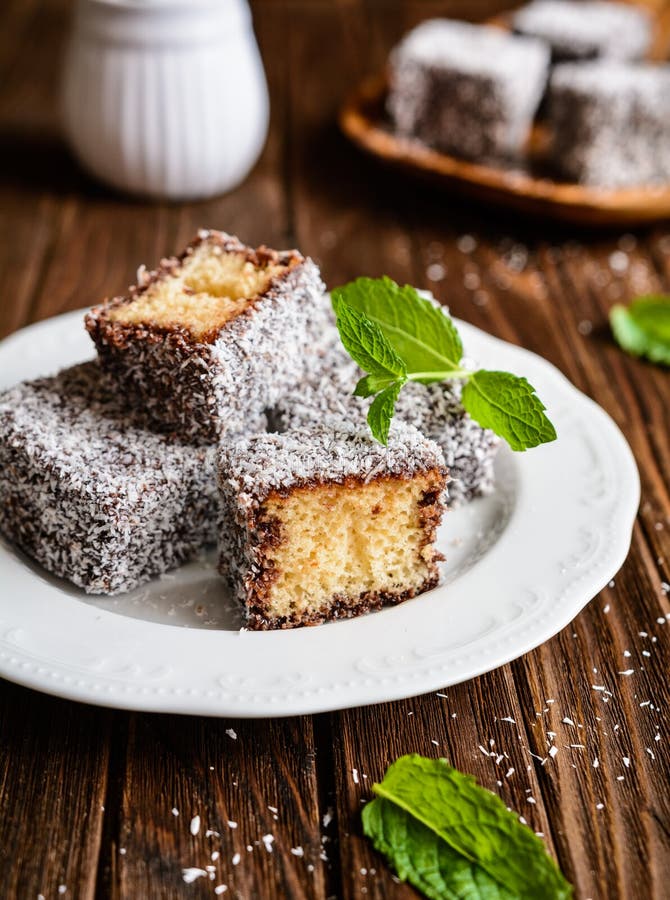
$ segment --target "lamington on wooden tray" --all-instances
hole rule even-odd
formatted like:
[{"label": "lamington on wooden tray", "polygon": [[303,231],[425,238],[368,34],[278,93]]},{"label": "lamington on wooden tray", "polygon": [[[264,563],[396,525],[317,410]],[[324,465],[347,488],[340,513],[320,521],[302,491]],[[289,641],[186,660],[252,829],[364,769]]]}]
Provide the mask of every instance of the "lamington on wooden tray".
[{"label": "lamington on wooden tray", "polygon": [[557,171],[567,179],[603,188],[621,188],[648,185],[665,185],[670,179],[670,66],[603,61],[587,63],[566,63],[556,67],[551,79],[548,97],[547,119],[552,133],[551,160]]},{"label": "lamington on wooden tray", "polygon": [[585,60],[604,58],[624,60],[637,60],[643,58],[649,50],[652,36],[651,19],[647,10],[635,5],[604,0],[535,0],[517,11],[512,18],[513,28],[519,34],[542,39],[550,45],[554,62]]},{"label": "lamington on wooden tray", "polygon": [[402,136],[413,137],[444,152],[475,160],[515,156],[521,152],[546,84],[549,55],[548,46],[538,40],[513,35],[497,28],[441,19],[424,21],[408,34],[391,54],[388,108],[396,130]]},{"label": "lamington on wooden tray", "polygon": [[201,442],[211,442],[223,436],[233,437],[244,433],[249,416],[256,416],[280,394],[297,383],[303,374],[305,349],[310,343],[309,319],[324,289],[317,266],[298,252],[246,247],[236,238],[222,232],[202,230],[180,256],[164,260],[155,272],[142,272],[128,294],[105,301],[86,316],[86,326],[97,347],[101,362],[130,404],[143,411],[155,428]]},{"label": "lamington on wooden tray", "polygon": [[220,570],[245,608],[248,628],[260,630],[312,625],[335,619],[350,617],[410,598],[438,584],[438,562],[441,558],[435,547],[436,530],[442,517],[447,473],[440,449],[411,426],[393,422],[387,448],[374,441],[366,428],[342,422],[284,433],[255,436],[221,452],[219,475],[223,515],[228,523],[221,536]]},{"label": "lamington on wooden tray", "polygon": [[24,382],[0,394],[0,532],[53,574],[69,580],[89,593],[114,594],[128,590],[194,557],[205,544],[217,542],[219,507],[216,486],[216,449],[185,444],[142,429],[127,411],[119,394],[107,383],[96,360],[66,369],[56,376]]}]

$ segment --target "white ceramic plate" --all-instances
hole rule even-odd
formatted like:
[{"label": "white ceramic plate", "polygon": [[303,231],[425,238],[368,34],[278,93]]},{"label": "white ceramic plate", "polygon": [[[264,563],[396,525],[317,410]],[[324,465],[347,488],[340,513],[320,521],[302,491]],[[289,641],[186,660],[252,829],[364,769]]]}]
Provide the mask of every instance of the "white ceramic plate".
[{"label": "white ceramic plate", "polygon": [[[482,674],[538,646],[563,628],[614,575],[627,554],[639,496],[639,478],[630,449],[613,421],[542,358],[491,337],[465,323],[459,323],[468,353],[494,367],[528,376],[547,406],[560,438],[554,443],[517,455],[503,447],[497,462],[496,493],[447,516],[438,541],[447,558],[444,585],[402,605],[352,620],[283,632],[240,632],[239,616],[207,559],[191,564],[129,594],[114,598],[90,597],[65,582],[53,578],[6,543],[0,545],[0,676],[33,688],[79,701],[137,710],[251,717],[303,714],[391,700],[434,690]],[[91,344],[81,325],[81,313],[71,313],[24,329],[0,344],[0,389],[24,378],[45,374],[91,356]]]}]

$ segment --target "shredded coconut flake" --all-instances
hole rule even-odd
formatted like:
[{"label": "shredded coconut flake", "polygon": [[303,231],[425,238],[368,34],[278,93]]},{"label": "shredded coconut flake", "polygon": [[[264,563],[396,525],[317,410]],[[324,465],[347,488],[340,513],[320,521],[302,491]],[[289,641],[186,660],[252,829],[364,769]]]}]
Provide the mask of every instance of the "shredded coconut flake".
[{"label": "shredded coconut flake", "polygon": [[182,878],[186,884],[190,884],[196,881],[198,878],[207,876],[206,870],[198,867],[190,867],[182,869]]}]

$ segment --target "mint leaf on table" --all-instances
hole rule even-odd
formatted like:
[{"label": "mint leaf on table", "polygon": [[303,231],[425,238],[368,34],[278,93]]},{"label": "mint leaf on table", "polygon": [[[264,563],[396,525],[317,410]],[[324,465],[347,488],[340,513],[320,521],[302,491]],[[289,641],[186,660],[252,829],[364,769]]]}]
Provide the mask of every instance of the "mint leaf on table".
[{"label": "mint leaf on table", "polygon": [[477,423],[505,438],[512,450],[521,451],[556,439],[555,429],[544,413],[545,407],[527,380],[506,372],[480,370],[473,372],[464,386],[461,399],[464,408]]},{"label": "mint leaf on table", "polygon": [[626,351],[637,356],[643,356],[655,363],[670,365],[670,297],[661,295],[649,295],[636,298],[629,307],[615,305],[610,312],[610,324],[618,344]]},{"label": "mint leaf on table", "polygon": [[378,797],[365,806],[362,814],[364,832],[389,860],[402,880],[407,880],[433,900],[510,900],[515,897],[524,900],[566,900],[572,896],[572,889],[546,850],[542,841],[510,811],[498,797],[478,785],[473,778],[453,768],[443,759],[436,760],[412,755],[402,757],[390,766],[382,782],[372,787]]},{"label": "mint leaf on table", "polygon": [[545,408],[526,379],[502,372],[470,371],[462,366],[463,347],[456,326],[445,310],[419,295],[415,288],[407,285],[401,287],[387,277],[378,279],[360,278],[332,291],[332,302],[342,343],[353,360],[367,373],[358,383],[354,393],[361,397],[375,397],[369,411],[368,422],[376,439],[385,445],[399,392],[408,380],[428,384],[454,379],[464,381],[462,403],[465,410],[483,427],[489,428],[507,441],[512,449],[521,451],[555,439],[555,429],[545,414]]},{"label": "mint leaf on table", "polygon": [[366,805],[362,812],[365,833],[372,841],[374,847],[388,859],[400,879],[408,882],[432,900],[516,900],[517,895],[501,885],[479,866],[458,853],[433,831],[400,807],[383,798],[377,798]]},{"label": "mint leaf on table", "polygon": [[407,285],[401,287],[387,276],[377,279],[362,277],[332,291],[332,302],[336,316],[341,302],[354,309],[376,324],[404,361],[408,370],[419,372],[423,370],[450,372],[458,369],[463,353],[461,339],[450,317],[428,300],[420,296],[414,287]]}]

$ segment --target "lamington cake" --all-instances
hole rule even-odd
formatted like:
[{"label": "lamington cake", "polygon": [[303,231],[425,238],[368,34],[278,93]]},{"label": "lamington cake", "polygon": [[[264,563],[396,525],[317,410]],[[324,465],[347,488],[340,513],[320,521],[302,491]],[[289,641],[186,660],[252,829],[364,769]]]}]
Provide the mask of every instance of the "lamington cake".
[{"label": "lamington cake", "polygon": [[663,184],[670,180],[670,67],[602,61],[582,64],[568,63],[556,67],[550,82],[547,117],[552,134],[551,157],[554,167],[563,177],[585,184],[609,188]]},{"label": "lamington cake", "polygon": [[71,367],[52,377],[24,382],[0,394],[0,532],[55,576],[64,577],[89,593],[112,594],[126,591],[192,558],[206,544],[216,542],[219,516],[215,449],[189,445],[142,429],[126,411],[121,397],[105,379],[96,361]]},{"label": "lamington cake", "polygon": [[221,452],[219,475],[223,514],[228,524],[221,534],[220,570],[245,608],[248,627],[257,630],[313,625],[334,619],[350,617],[410,598],[438,584],[438,562],[441,558],[435,547],[436,530],[442,517],[447,473],[440,449],[411,426],[393,422],[387,448],[374,441],[366,428],[342,422],[284,433],[255,436]]},{"label": "lamington cake", "polygon": [[606,2],[602,0],[536,0],[516,11],[512,20],[514,30],[519,34],[541,39],[550,44],[553,62],[560,62],[606,58],[622,60],[639,60],[646,55],[650,47],[652,31],[649,13],[641,7],[619,2]]},{"label": "lamington cake", "polygon": [[191,441],[206,443],[243,434],[249,420],[299,381],[303,373],[305,349],[310,344],[309,319],[324,289],[317,266],[295,250],[280,252],[264,247],[252,249],[224,232],[202,231],[180,256],[163,260],[156,271],[139,273],[138,283],[125,295],[107,300],[87,314],[86,326],[95,343],[102,364],[128,402],[144,413],[153,427]]},{"label": "lamington cake", "polygon": [[443,151],[474,160],[518,155],[522,149],[545,88],[549,59],[549,48],[542,41],[513,35],[497,28],[442,19],[426,20],[407,35],[391,54],[388,109],[396,130],[401,136],[412,137]]}]

